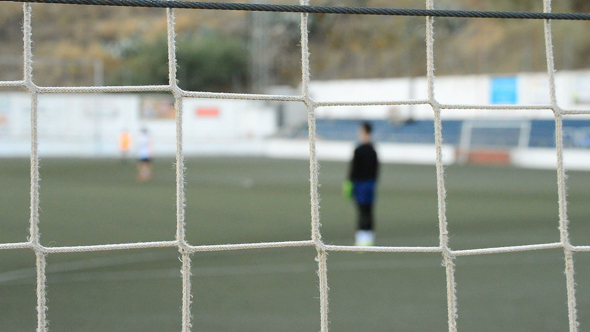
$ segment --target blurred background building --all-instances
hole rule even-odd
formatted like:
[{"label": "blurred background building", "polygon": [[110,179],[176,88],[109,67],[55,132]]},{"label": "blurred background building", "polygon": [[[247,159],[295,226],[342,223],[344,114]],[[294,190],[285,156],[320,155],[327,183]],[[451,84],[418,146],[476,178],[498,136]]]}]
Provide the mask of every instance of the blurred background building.
[{"label": "blurred background building", "polygon": [[[33,29],[34,51],[34,82],[42,86],[142,85],[168,84],[165,11],[161,9],[34,5]],[[178,78],[181,89],[200,91],[294,95],[300,94],[301,68],[299,14],[287,13],[260,13],[229,11],[176,10]],[[310,14],[311,94],[315,101],[380,101],[426,99],[425,23],[423,18]],[[541,105],[550,103],[542,21],[436,18],[436,96],[440,103],[470,105]],[[174,112],[171,96],[164,94],[116,94],[68,95],[42,95],[39,115],[40,155],[105,157],[118,155],[117,138],[123,130],[135,135],[145,126],[153,132],[157,155],[175,154]],[[184,150],[185,154],[256,155],[307,158],[307,112],[303,103],[185,99],[184,104]],[[443,112],[443,133],[446,163],[476,162],[527,165],[537,164],[554,165],[555,130],[552,111],[537,111],[448,109]],[[320,158],[348,159],[358,120],[372,120],[384,160],[394,162],[433,163],[433,114],[429,105],[408,106],[326,107],[316,109]],[[587,109],[590,104],[590,27],[588,22],[558,21],[552,23],[559,105],[566,109]],[[26,156],[29,152],[29,98],[24,91],[6,89],[0,90],[0,156]],[[22,75],[22,5],[6,2],[0,15],[0,80],[20,80]],[[489,2],[467,0],[463,1],[437,1],[437,9],[542,11],[541,0],[505,0]],[[567,149],[580,152],[579,168],[590,164],[584,157],[589,146],[590,119],[582,115],[564,119],[564,144]],[[568,0],[553,4],[555,12],[590,12],[588,1]],[[336,5],[378,7],[393,6],[389,0],[347,0]],[[421,0],[399,0],[394,6],[404,8],[424,8]],[[335,5],[334,1],[324,0],[313,5]],[[293,3],[285,0],[265,1],[269,3]],[[542,149],[549,157],[539,157]],[[538,154],[523,154],[526,149]]]}]

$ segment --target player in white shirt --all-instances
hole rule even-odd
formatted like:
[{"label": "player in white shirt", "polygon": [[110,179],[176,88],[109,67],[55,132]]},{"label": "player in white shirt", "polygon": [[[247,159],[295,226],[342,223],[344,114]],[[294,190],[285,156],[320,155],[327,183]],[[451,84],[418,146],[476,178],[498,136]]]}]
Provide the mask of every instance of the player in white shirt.
[{"label": "player in white shirt", "polygon": [[138,142],[138,182],[146,182],[152,178],[152,165],[151,165],[153,149],[152,148],[152,142],[147,129],[143,128],[139,137]]}]

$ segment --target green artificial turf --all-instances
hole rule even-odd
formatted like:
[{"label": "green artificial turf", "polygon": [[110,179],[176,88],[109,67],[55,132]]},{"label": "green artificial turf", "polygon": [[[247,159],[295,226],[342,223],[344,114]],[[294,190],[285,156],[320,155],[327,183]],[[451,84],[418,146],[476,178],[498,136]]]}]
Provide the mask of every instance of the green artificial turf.
[{"label": "green artificial turf", "polygon": [[[175,173],[173,159],[156,159],[152,182],[137,184],[135,164],[114,159],[42,159],[41,166],[40,240],[45,247],[173,240],[176,233]],[[179,254],[174,248],[47,255],[49,331],[180,331],[181,322],[181,287]],[[186,160],[186,237],[192,245],[304,240],[310,239],[309,168],[308,162],[259,158],[194,158]],[[314,248],[306,247],[195,253],[193,257],[193,331],[319,331],[319,295]],[[330,331],[447,331],[447,302],[445,272],[440,254],[358,253],[329,252]],[[464,166],[449,166],[445,171],[447,195],[446,213],[452,249],[466,249],[559,242],[556,171]],[[459,331],[568,331],[563,253],[560,249],[456,258],[458,309]],[[382,165],[376,209],[377,245],[396,246],[438,246],[438,212],[436,179],[434,166]],[[0,331],[34,331],[36,327],[35,254],[29,249],[0,250]],[[29,214],[29,167],[26,159],[1,159],[0,164],[0,243],[25,242],[28,236]],[[325,243],[352,245],[355,212],[352,202],[342,197],[340,187],[347,173],[347,164],[335,162],[320,163],[321,229]],[[568,212],[572,242],[576,245],[589,245],[590,173],[570,172],[568,180]],[[590,253],[575,254],[578,316],[582,330],[590,329]]]}]

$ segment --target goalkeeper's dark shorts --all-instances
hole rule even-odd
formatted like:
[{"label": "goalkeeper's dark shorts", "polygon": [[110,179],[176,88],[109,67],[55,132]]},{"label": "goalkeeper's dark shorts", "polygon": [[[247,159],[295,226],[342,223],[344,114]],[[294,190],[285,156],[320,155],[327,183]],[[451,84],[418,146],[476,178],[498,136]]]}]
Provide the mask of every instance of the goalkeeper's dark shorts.
[{"label": "goalkeeper's dark shorts", "polygon": [[375,194],[376,180],[362,180],[360,181],[353,181],[353,196],[357,202],[359,204],[363,205],[367,205],[372,204],[375,198]]}]

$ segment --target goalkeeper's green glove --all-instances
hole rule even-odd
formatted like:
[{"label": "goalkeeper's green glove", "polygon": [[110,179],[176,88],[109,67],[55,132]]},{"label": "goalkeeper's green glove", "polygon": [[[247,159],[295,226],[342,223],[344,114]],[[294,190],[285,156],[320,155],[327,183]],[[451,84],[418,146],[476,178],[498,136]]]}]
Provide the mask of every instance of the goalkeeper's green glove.
[{"label": "goalkeeper's green glove", "polygon": [[352,181],[344,181],[342,185],[342,193],[344,197],[348,198],[352,198],[353,196],[353,185]]}]

